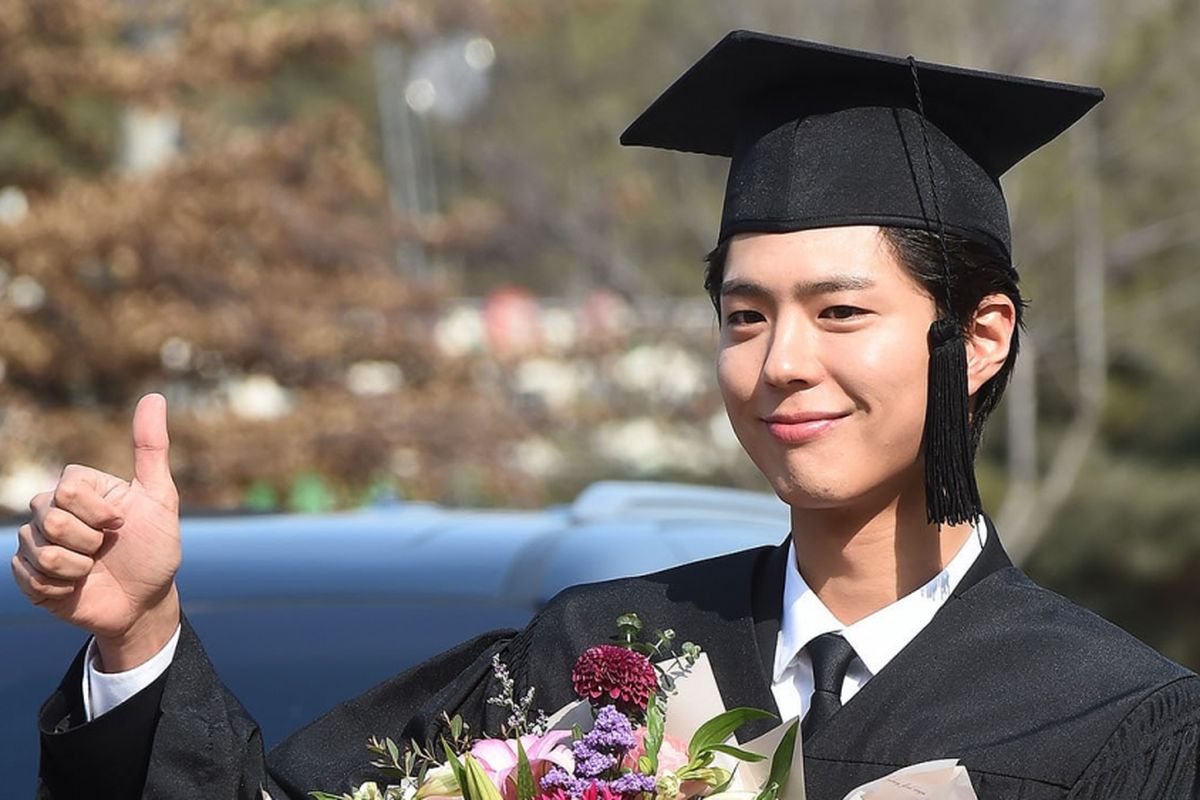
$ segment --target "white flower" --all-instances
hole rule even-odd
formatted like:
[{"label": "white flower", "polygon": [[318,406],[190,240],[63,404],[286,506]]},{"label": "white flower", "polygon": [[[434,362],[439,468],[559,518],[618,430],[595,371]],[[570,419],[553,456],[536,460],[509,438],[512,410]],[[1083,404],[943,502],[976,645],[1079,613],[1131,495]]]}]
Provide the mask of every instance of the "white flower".
[{"label": "white flower", "polygon": [[366,782],[359,786],[352,794],[352,800],[385,800],[384,796],[376,783],[372,781]]},{"label": "white flower", "polygon": [[659,775],[656,781],[656,797],[660,800],[674,800],[680,791],[681,782],[677,775],[673,771]]}]

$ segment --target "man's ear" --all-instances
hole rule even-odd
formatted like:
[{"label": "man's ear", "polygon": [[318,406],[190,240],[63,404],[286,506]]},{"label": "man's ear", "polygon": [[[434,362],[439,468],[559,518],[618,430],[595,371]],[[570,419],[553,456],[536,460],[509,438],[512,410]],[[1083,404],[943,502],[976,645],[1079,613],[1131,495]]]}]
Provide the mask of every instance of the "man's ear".
[{"label": "man's ear", "polygon": [[1006,295],[998,293],[987,296],[981,300],[966,333],[966,343],[968,380],[968,392],[973,397],[984,384],[997,374],[1007,359],[1016,325],[1016,309],[1011,299]]}]

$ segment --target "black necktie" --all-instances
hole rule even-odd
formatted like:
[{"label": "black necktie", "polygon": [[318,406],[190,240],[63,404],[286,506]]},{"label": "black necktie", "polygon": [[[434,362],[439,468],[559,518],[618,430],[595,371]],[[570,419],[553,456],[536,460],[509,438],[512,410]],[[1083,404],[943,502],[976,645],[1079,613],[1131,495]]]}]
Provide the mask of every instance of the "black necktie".
[{"label": "black necktie", "polygon": [[813,667],[814,689],[809,710],[802,723],[802,737],[811,738],[841,707],[841,689],[848,666],[855,655],[855,650],[840,634],[828,633],[817,637],[806,646]]}]

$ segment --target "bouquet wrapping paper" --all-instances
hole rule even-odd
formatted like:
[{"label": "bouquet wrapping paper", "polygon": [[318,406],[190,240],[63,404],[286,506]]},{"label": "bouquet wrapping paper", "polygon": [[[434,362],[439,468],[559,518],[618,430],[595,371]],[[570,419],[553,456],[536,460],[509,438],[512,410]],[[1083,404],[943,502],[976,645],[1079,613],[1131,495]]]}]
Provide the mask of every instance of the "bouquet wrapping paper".
[{"label": "bouquet wrapping paper", "polygon": [[[966,770],[953,759],[943,759],[905,767],[851,791],[843,800],[978,800]],[[665,729],[668,735],[686,742],[703,723],[726,710],[707,656],[702,653],[691,667],[678,662],[666,662],[659,665],[675,679],[676,691],[669,700]],[[794,718],[787,720],[767,733],[747,742],[730,741],[742,748],[766,757],[763,761],[752,763],[739,762],[731,757],[718,756],[716,764],[734,772],[734,778],[728,790],[729,800],[754,797],[767,779],[770,768],[770,758]],[[550,717],[552,729],[568,729],[576,724],[586,731],[591,725],[591,714],[587,703],[579,701],[561,709]],[[783,800],[806,800],[804,780],[801,736],[797,736],[790,775],[781,796]]]}]

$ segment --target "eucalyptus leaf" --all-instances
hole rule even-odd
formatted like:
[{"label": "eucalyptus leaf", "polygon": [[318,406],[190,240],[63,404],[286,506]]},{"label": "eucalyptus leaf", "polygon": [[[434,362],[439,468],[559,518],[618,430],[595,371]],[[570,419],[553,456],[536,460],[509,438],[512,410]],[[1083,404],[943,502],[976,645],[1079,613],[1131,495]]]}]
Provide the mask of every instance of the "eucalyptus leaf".
[{"label": "eucalyptus leaf", "polygon": [[619,615],[616,621],[618,628],[629,628],[639,633],[643,628],[643,624],[638,615],[632,611]]},{"label": "eucalyptus leaf", "polygon": [[748,707],[738,707],[722,713],[706,722],[696,731],[688,745],[688,753],[694,758],[711,749],[715,745],[723,744],[727,738],[745,723],[755,719],[774,718],[774,715],[762,710]]},{"label": "eucalyptus leaf", "polygon": [[390,737],[385,740],[388,753],[392,759],[392,763],[398,766],[400,761],[400,752],[398,746]]}]

